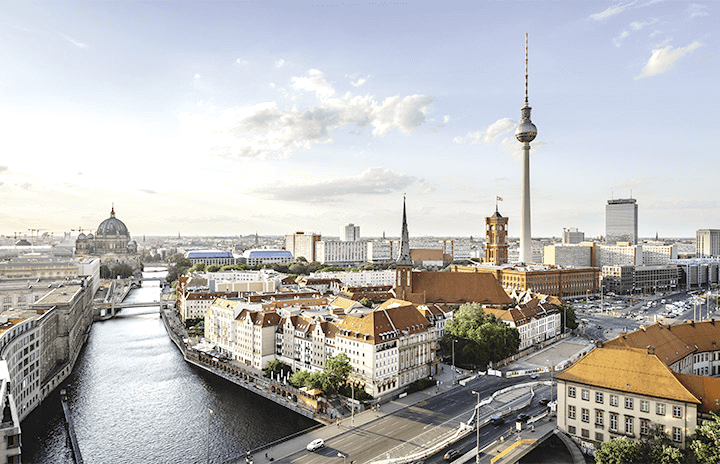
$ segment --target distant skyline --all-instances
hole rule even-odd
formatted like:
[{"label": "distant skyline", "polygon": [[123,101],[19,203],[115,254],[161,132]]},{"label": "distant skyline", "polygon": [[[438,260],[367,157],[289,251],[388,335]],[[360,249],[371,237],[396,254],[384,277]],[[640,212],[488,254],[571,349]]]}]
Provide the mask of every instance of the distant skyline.
[{"label": "distant skyline", "polygon": [[509,217],[509,236],[520,236],[521,145],[514,137],[524,99],[524,34],[529,33],[529,102],[538,133],[531,150],[532,231],[534,237],[560,236],[563,228],[576,227],[591,238],[605,233],[605,203],[612,198],[637,198],[639,237],[692,237],[700,228],[720,228],[717,134],[718,2],[648,1],[619,2],[520,1],[450,2],[359,2],[353,3],[197,1],[172,3],[115,1],[91,2],[10,1],[0,5],[0,96],[0,196],[3,206],[1,235],[28,234],[30,228],[59,233],[81,228],[92,231],[109,215],[112,204],[133,235],[282,235],[302,230],[337,237],[340,225],[353,222],[364,236],[400,236],[403,193],[407,195],[408,228],[412,236],[483,236],[498,195],[500,214]]}]

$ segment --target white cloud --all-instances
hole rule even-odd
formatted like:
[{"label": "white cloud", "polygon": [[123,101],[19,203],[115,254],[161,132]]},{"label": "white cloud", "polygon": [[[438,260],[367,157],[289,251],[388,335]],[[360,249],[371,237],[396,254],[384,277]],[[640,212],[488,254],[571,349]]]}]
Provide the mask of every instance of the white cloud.
[{"label": "white cloud", "polygon": [[227,109],[207,108],[205,114],[183,113],[179,115],[185,143],[205,152],[226,157],[251,157],[264,158],[269,156],[288,157],[296,148],[309,148],[316,144],[333,143],[332,131],[353,126],[361,128],[372,127],[372,136],[381,136],[396,129],[402,133],[409,134],[426,122],[426,115],[433,100],[431,96],[417,95],[388,97],[380,101],[371,95],[355,96],[348,92],[340,97],[335,96],[335,90],[325,79],[320,71],[311,69],[306,77],[293,77],[291,86],[295,91],[312,93],[317,99],[315,106],[281,108],[277,102],[271,101],[245,107]]},{"label": "white cloud", "polygon": [[443,122],[429,129],[433,132],[436,132],[440,130],[442,128],[450,121],[450,117],[449,115],[445,115],[443,118]]},{"label": "white cloud", "polygon": [[67,41],[78,48],[84,49],[88,49],[88,45],[82,42],[80,42],[64,34],[60,33],[59,34],[60,36]]},{"label": "white cloud", "polygon": [[[467,138],[474,144],[482,143],[489,144],[493,143],[501,136],[505,134],[517,126],[517,122],[510,118],[501,118],[492,124],[486,129],[472,133],[467,133]],[[456,137],[456,143],[461,143],[460,142]]]},{"label": "white cloud", "polygon": [[599,13],[589,15],[589,18],[596,20],[602,20],[622,12],[624,10],[628,7],[633,5],[635,2],[630,3],[617,5],[609,7],[605,10]]},{"label": "white cloud", "polygon": [[355,87],[360,87],[366,83],[370,76],[369,76],[365,78],[358,78],[358,80],[354,82],[351,82],[351,85]]},{"label": "white cloud", "polygon": [[291,87],[296,90],[314,92],[318,98],[323,99],[333,96],[335,92],[334,88],[325,80],[321,71],[314,69],[308,70],[308,77],[292,77],[292,82]]},{"label": "white cloud", "polygon": [[641,73],[636,79],[647,77],[663,73],[672,69],[677,61],[687,54],[701,46],[700,42],[696,41],[687,46],[674,49],[669,45],[663,48],[657,49],[653,49],[651,56],[646,64],[643,68]]},{"label": "white cloud", "polygon": [[706,11],[707,7],[706,5],[696,4],[694,3],[689,6],[687,11],[691,18],[708,16],[706,15],[710,14]]},{"label": "white cloud", "polygon": [[250,63],[246,60],[241,59],[243,58],[237,58],[236,61],[237,64],[242,65],[247,65]]},{"label": "white cloud", "polygon": [[278,59],[275,63],[275,67],[277,68],[281,68],[285,63],[286,62],[282,59]]},{"label": "white cloud", "polygon": [[631,34],[626,30],[622,32],[617,38],[613,39],[614,44],[618,47],[620,47],[623,40],[629,36]]},{"label": "white cloud", "polygon": [[402,189],[415,182],[415,178],[404,173],[396,173],[391,170],[378,167],[372,167],[358,175],[350,177],[339,178],[311,184],[288,185],[285,183],[256,190],[256,193],[264,194],[274,199],[315,203],[332,202],[349,195],[374,195],[391,193]]},{"label": "white cloud", "polygon": [[429,183],[426,179],[421,179],[418,183],[418,189],[419,193],[423,194],[427,194],[432,193],[436,190],[433,185]]},{"label": "white cloud", "polygon": [[192,79],[196,81],[201,79],[201,77],[199,73],[196,73]]}]

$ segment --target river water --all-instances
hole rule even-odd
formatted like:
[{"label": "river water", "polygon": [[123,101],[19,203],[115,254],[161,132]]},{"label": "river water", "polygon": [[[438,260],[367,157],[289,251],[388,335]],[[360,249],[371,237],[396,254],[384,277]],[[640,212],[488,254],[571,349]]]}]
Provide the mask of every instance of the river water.
[{"label": "river water", "polygon": [[[89,339],[72,373],[64,383],[82,456],[86,464],[125,463],[205,463],[222,463],[231,462],[243,456],[246,451],[313,426],[315,422],[187,363],[168,337],[156,306],[122,309],[117,318],[93,324]],[[22,463],[72,463],[72,455],[64,425],[58,388],[22,422]],[[131,291],[126,302],[158,301],[159,293],[158,282],[145,282],[142,288]],[[162,272],[146,272],[144,276],[165,276]]]}]

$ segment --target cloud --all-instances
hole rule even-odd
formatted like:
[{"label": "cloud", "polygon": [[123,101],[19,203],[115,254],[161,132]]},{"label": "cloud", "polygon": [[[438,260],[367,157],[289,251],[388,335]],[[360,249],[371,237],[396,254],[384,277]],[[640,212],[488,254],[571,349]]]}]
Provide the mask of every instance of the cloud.
[{"label": "cloud", "polygon": [[396,173],[391,170],[378,167],[373,167],[356,176],[341,178],[310,184],[302,184],[292,185],[282,184],[271,187],[256,190],[256,193],[264,194],[276,200],[309,202],[314,203],[334,202],[348,195],[374,195],[391,193],[402,189],[415,182],[415,178],[404,173]]},{"label": "cloud", "polygon": [[423,179],[421,179],[418,183],[418,189],[419,193],[424,194],[435,192],[436,189],[427,180]]},{"label": "cloud", "polygon": [[193,80],[197,81],[201,79],[201,77],[199,73],[195,73],[195,76],[194,74]]},{"label": "cloud", "polygon": [[318,98],[323,99],[331,97],[335,94],[334,88],[325,80],[321,71],[314,69],[308,70],[308,77],[292,77],[291,81],[292,81],[291,87],[296,90],[314,92]]},{"label": "cloud", "polygon": [[313,69],[307,72],[307,76],[292,78],[292,90],[300,93],[309,92],[317,98],[315,106],[299,107],[296,103],[291,107],[280,107],[276,101],[265,102],[250,106],[229,109],[207,108],[205,114],[183,113],[179,115],[185,145],[219,156],[240,158],[249,157],[265,158],[269,156],[288,157],[297,149],[333,142],[332,131],[353,126],[362,129],[372,127],[372,136],[382,136],[394,130],[408,135],[425,123],[433,97],[423,95],[393,96],[379,100],[370,95],[356,96],[348,92],[340,97],[335,96],[335,88],[324,79],[322,72]]},{"label": "cloud", "polygon": [[351,85],[355,87],[360,87],[366,83],[370,76],[369,76],[365,78],[358,78],[358,80],[354,82],[351,81]]},{"label": "cloud", "polygon": [[236,61],[237,64],[242,65],[249,65],[249,63],[248,61],[241,58],[237,58]]},{"label": "cloud", "polygon": [[700,42],[696,41],[687,46],[674,49],[669,45],[663,48],[657,49],[653,49],[651,56],[646,64],[643,68],[641,74],[634,79],[638,79],[663,73],[672,69],[677,61],[687,54],[701,46]]},{"label": "cloud", "polygon": [[8,170],[9,169],[8,166],[0,165],[0,172],[3,172]]},{"label": "cloud", "polygon": [[278,59],[275,63],[275,67],[279,69],[280,68],[285,64],[285,61],[282,59]]},{"label": "cloud", "polygon": [[58,35],[78,48],[84,49],[88,49],[88,45],[82,42],[80,42],[64,34],[60,33],[58,33]]},{"label": "cloud", "polygon": [[632,6],[635,2],[630,3],[622,4],[609,7],[605,10],[599,13],[589,15],[589,18],[600,21],[617,14],[620,13],[628,7]]},{"label": "cloud", "polygon": [[[483,143],[488,144],[494,143],[498,138],[515,128],[519,124],[511,118],[501,118],[483,130],[475,132],[471,132],[467,134],[466,138],[470,140],[473,144]],[[457,137],[454,139],[455,143],[460,143],[464,142],[465,138]]]},{"label": "cloud", "polygon": [[440,130],[442,128],[450,121],[450,117],[449,115],[445,115],[443,118],[443,122],[429,129],[433,132],[436,132]]},{"label": "cloud", "polygon": [[157,193],[155,190],[140,188],[138,190],[145,193],[153,195],[156,195]]},{"label": "cloud", "polygon": [[687,11],[691,18],[708,16],[709,13],[706,10],[708,6],[704,5],[693,3],[688,7]]}]

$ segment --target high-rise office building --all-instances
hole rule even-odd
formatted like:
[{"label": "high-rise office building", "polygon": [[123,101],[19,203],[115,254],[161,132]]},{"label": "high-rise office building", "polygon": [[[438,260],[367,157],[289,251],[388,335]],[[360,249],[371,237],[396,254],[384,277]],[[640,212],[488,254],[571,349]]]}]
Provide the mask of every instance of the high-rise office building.
[{"label": "high-rise office building", "polygon": [[562,238],[562,244],[578,244],[584,241],[585,237],[584,232],[578,230],[578,228],[571,228],[567,229],[563,229]]},{"label": "high-rise office building", "polygon": [[346,224],[348,225],[341,226],[340,233],[340,241],[360,241],[360,226],[356,226],[352,223]]},{"label": "high-rise office building", "polygon": [[696,257],[709,257],[720,256],[720,230],[716,229],[700,229],[696,231]]},{"label": "high-rise office building", "polygon": [[632,245],[636,245],[638,241],[638,208],[636,199],[614,199],[607,201],[606,210],[606,225],[605,242],[609,245],[614,245],[618,242],[628,242]]}]

